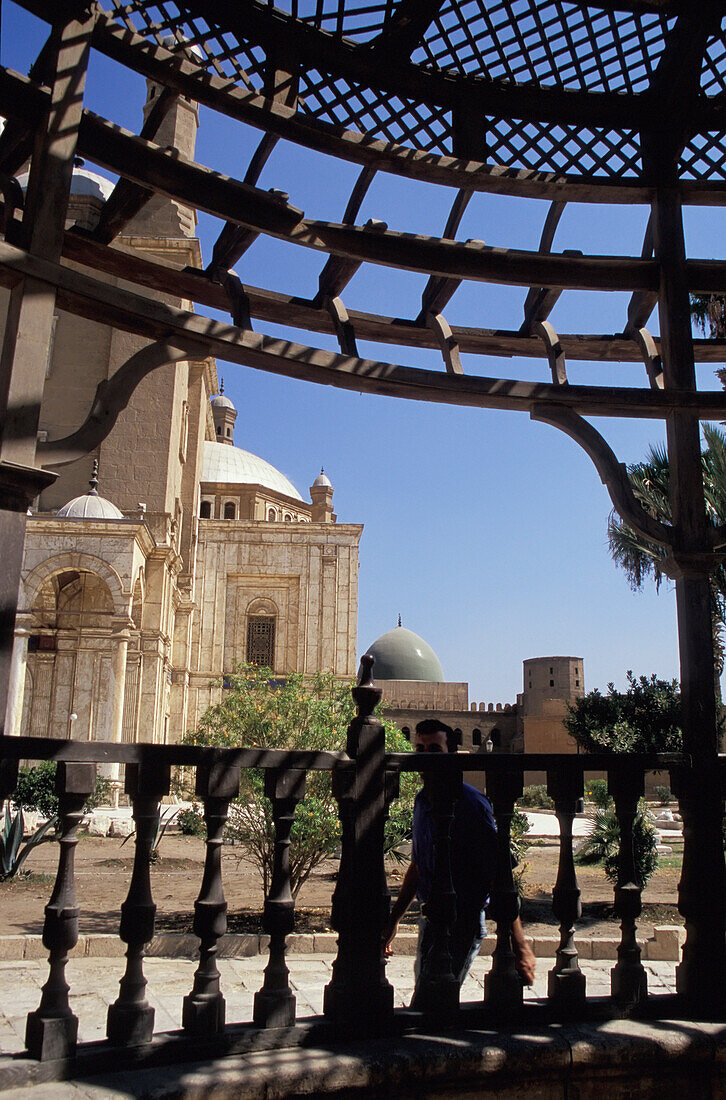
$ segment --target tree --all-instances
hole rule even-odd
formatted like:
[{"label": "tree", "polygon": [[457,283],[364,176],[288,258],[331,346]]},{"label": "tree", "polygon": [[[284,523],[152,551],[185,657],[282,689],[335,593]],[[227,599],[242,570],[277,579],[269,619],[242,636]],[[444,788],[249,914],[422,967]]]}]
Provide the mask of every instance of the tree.
[{"label": "tree", "polygon": [[[647,579],[653,578],[658,590],[663,578],[667,548],[636,533],[613,512],[608,523],[609,548],[614,561],[624,570],[633,589],[640,589]],[[672,521],[669,487],[670,478],[667,454],[662,446],[651,447],[647,460],[628,467],[628,474],[635,496],[649,514],[667,524]],[[715,527],[726,522],[726,434],[716,426],[705,424],[703,430],[706,446],[702,453],[703,478],[707,512],[710,521]],[[726,565],[723,560],[714,564],[710,577],[715,664],[716,686],[724,668],[724,651],[723,634],[726,615]]]},{"label": "tree", "polygon": [[691,295],[691,316],[697,327],[704,335],[708,334],[711,338],[723,338],[726,334],[726,298],[723,294],[700,293]]},{"label": "tree", "polygon": [[[355,713],[350,684],[339,681],[332,673],[318,673],[307,677],[296,673],[277,679],[270,668],[243,664],[224,683],[228,688],[220,702],[206,711],[197,729],[186,738],[189,743],[233,747],[256,747],[321,751],[337,751],[345,749],[347,728]],[[331,856],[340,842],[341,834],[337,804],[333,796],[330,773],[311,770],[307,775],[306,796],[297,807],[290,845],[291,888],[294,897],[320,862]],[[270,887],[274,850],[274,828],[271,803],[264,796],[264,774],[260,768],[242,772],[240,795],[230,807],[228,834],[242,846],[245,857],[259,869],[265,894]],[[393,804],[386,826],[384,850],[396,859],[398,846],[410,831],[413,800],[419,784],[418,776],[405,772],[401,778],[401,798]],[[409,744],[393,724],[384,720],[387,752],[409,751]]]},{"label": "tree", "polygon": [[628,689],[622,694],[610,682],[606,696],[596,689],[569,705],[564,724],[568,732],[585,752],[643,753],[678,752],[682,747],[682,735],[680,721],[680,695],[678,681],[659,680],[656,676],[635,678],[632,671],[627,671]]}]

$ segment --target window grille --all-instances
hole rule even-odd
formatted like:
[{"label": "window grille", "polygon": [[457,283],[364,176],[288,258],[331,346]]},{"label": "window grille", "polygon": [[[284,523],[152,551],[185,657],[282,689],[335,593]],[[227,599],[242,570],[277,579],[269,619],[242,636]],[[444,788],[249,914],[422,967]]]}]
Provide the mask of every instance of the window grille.
[{"label": "window grille", "polygon": [[248,619],[247,636],[247,662],[251,664],[274,667],[275,618],[271,617],[255,616]]}]

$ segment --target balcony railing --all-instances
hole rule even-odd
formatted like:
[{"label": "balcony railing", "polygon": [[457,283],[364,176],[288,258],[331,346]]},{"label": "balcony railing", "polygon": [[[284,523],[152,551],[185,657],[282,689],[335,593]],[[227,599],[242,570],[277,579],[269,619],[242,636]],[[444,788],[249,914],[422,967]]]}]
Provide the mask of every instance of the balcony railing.
[{"label": "balcony railing", "polygon": [[[45,913],[43,942],[49,954],[49,970],[38,1007],[27,1017],[26,1044],[29,1057],[39,1061],[72,1058],[76,1052],[78,1025],[65,976],[69,953],[77,942],[80,910],[74,874],[74,852],[84,802],[94,787],[97,764],[115,761],[125,765],[125,785],[136,827],[133,869],[118,932],[127,949],[118,998],[108,1009],[107,1039],[112,1048],[142,1048],[154,1037],[154,1011],[147,999],[143,955],[154,934],[156,908],[151,891],[150,858],[163,798],[169,792],[172,767],[195,768],[197,798],[203,803],[207,832],[205,865],[192,925],[199,942],[199,963],[179,1021],[194,1054],[200,1041],[222,1037],[228,1024],[217,962],[218,943],[227,928],[220,847],[229,805],[239,789],[240,769],[263,768],[275,826],[274,870],[262,921],[271,941],[264,981],[254,1000],[253,1024],[261,1030],[295,1023],[295,1003],[285,959],[286,938],[295,926],[288,853],[295,808],[304,795],[307,771],[331,770],[342,823],[342,853],[332,909],[332,924],[338,934],[338,951],[324,996],[325,1026],[337,1033],[374,1036],[423,1025],[430,1032],[455,1026],[460,1017],[459,986],[451,971],[448,936],[456,901],[451,886],[449,832],[463,771],[483,771],[498,825],[498,866],[489,914],[496,921],[496,942],[481,1012],[494,1020],[511,1019],[522,1009],[523,989],[516,969],[510,933],[520,907],[510,859],[510,825],[526,771],[545,771],[560,828],[558,874],[553,890],[553,909],[561,934],[543,1011],[546,1017],[580,1019],[596,1013],[657,1015],[659,1000],[673,1013],[673,998],[649,996],[635,928],[642,904],[633,860],[633,824],[647,769],[669,769],[674,792],[689,790],[690,761],[684,755],[443,755],[385,754],[382,724],[371,715],[381,695],[370,681],[353,689],[359,713],[349,727],[346,753],[229,749],[0,737],[0,798],[12,797],[20,759],[58,761],[59,847],[57,876]],[[388,807],[398,792],[399,774],[407,769],[429,773],[435,832],[434,875],[428,913],[435,941],[423,973],[423,1013],[394,1010],[393,989],[387,980],[380,942],[390,903],[384,871],[383,834]],[[614,899],[622,930],[608,1004],[588,1000],[585,977],[578,964],[576,925],[582,909],[573,856],[573,821],[582,800],[585,773],[606,772],[620,827],[621,843]],[[684,821],[684,874],[678,898],[688,933],[678,977],[684,1005],[692,1014],[699,995],[687,966],[690,941],[699,934],[698,907],[691,904],[690,890],[704,887],[688,880],[689,798],[681,802]],[[707,1016],[711,992],[704,988],[701,1006]]]}]

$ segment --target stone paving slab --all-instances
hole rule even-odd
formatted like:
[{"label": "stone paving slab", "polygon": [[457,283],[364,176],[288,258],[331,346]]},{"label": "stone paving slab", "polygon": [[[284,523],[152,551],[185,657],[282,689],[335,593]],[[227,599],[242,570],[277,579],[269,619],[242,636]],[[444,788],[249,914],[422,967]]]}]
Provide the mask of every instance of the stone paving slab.
[{"label": "stone paving slab", "polygon": [[[66,975],[71,989],[71,1005],[79,1020],[79,1034],[82,1042],[104,1039],[107,1008],[117,997],[119,981],[123,973],[123,960],[112,958],[80,958],[69,961]],[[37,1008],[48,971],[45,961],[33,959],[21,962],[0,960],[0,1053],[22,1052],[26,1014]],[[143,965],[148,982],[147,996],[156,1011],[155,1029],[160,1032],[180,1028],[183,998],[191,990],[196,962],[191,960],[148,958]],[[254,993],[262,986],[265,957],[220,959],[221,987],[227,1003],[226,1019],[230,1024],[251,1021]],[[296,993],[298,1018],[322,1013],[323,987],[331,980],[333,956],[289,954],[287,958],[292,989]],[[413,958],[394,955],[387,964],[387,977],[394,987],[396,1007],[407,1007],[413,990]],[[609,995],[612,963],[609,959],[582,962],[589,995]],[[645,962],[649,985],[652,993],[675,993],[675,964],[667,962]],[[492,959],[480,956],[475,962],[462,990],[462,1001],[483,1000],[484,979]],[[550,960],[539,960],[534,988],[524,991],[526,1000],[546,997]]]}]

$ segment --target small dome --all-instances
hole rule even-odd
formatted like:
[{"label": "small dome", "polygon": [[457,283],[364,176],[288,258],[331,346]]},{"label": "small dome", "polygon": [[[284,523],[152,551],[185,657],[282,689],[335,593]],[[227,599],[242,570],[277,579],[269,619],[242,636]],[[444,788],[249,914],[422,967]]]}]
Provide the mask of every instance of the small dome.
[{"label": "small dome", "polygon": [[365,651],[375,658],[373,674],[375,680],[403,680],[437,682],[444,682],[444,675],[439,659],[428,643],[409,629],[399,626],[383,635]]},{"label": "small dome", "polygon": [[111,502],[97,493],[98,477],[98,459],[93,462],[93,472],[88,493],[74,498],[61,507],[56,513],[56,518],[62,518],[86,520],[113,520],[124,519],[123,513]]},{"label": "small dome", "polygon": [[[71,186],[71,194],[89,196],[105,201],[113,191],[114,185],[111,181],[84,167],[76,167],[73,171]],[[18,182],[23,190],[27,189],[28,179],[28,173],[24,173],[18,177]]]},{"label": "small dome", "polygon": [[213,407],[220,408],[228,408],[235,409],[233,402],[221,393],[210,398],[210,403]]},{"label": "small dome", "polygon": [[321,471],[320,473],[313,483],[313,488],[320,487],[333,487],[330,481],[324,472],[324,470],[321,466]]},{"label": "small dome", "polygon": [[98,495],[89,493],[74,498],[57,511],[56,518],[96,520],[116,520],[124,518],[123,514],[112,502]]},{"label": "small dome", "polygon": [[205,441],[203,445],[203,459],[201,481],[206,483],[257,484],[299,501],[303,500],[296,488],[283,474],[266,461],[240,448],[223,443]]}]

